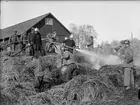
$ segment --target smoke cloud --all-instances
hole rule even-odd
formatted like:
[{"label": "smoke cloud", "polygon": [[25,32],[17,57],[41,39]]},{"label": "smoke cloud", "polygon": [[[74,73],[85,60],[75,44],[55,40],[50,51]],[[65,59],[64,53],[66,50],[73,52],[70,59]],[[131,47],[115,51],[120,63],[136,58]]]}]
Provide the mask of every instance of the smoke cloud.
[{"label": "smoke cloud", "polygon": [[108,65],[115,65],[122,64],[124,61],[117,56],[113,55],[109,55],[97,54],[96,53],[85,50],[81,50],[77,49],[77,51],[78,51],[85,56],[85,59],[91,63],[93,68],[98,69],[96,70],[100,69],[101,66]]},{"label": "smoke cloud", "polygon": [[140,67],[140,56],[136,58],[134,58],[134,64],[135,66]]}]

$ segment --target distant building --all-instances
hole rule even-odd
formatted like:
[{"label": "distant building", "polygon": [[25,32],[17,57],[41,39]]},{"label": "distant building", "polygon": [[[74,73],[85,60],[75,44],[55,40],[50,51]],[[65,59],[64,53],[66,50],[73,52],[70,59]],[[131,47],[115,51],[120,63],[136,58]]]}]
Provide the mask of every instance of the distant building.
[{"label": "distant building", "polygon": [[45,36],[46,38],[46,35],[53,32],[53,30],[55,30],[57,34],[58,40],[58,42],[62,42],[63,41],[65,37],[69,37],[70,33],[70,31],[57,19],[50,13],[49,13],[42,15],[38,17],[28,20],[12,26],[8,27],[9,28],[0,29],[0,39],[1,41],[4,40],[4,42],[7,42],[13,34],[15,29],[17,30],[17,34],[20,36],[21,34],[26,33],[28,34],[31,30],[32,26],[33,27],[37,28],[36,27],[39,29],[42,36],[42,40]]}]

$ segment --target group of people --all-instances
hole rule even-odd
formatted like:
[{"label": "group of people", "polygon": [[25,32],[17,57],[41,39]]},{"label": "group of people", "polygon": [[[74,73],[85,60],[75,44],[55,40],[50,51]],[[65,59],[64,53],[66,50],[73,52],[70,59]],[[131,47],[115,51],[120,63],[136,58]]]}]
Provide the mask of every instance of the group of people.
[{"label": "group of people", "polygon": [[40,54],[43,55],[42,48],[42,44],[41,35],[38,28],[31,28],[31,32],[28,34],[28,38],[29,42],[28,44],[30,47],[29,46],[30,50],[29,48],[30,55],[36,58],[38,58]]},{"label": "group of people", "polygon": [[[125,40],[121,42],[121,46],[117,53],[118,53],[118,56],[125,61],[124,62],[122,65],[122,66],[124,69],[124,87],[126,87],[126,89],[134,88],[135,86],[134,78],[135,72],[133,68],[134,66],[134,57],[133,50],[131,46],[131,44],[129,40]],[[73,48],[77,47],[75,45],[75,43],[72,39],[72,41],[70,40],[74,37],[72,36],[71,35],[69,39],[66,38],[65,42],[64,40],[65,45],[70,46],[70,48],[66,47],[65,47],[64,51],[64,55],[62,59],[66,60],[67,64],[66,62],[66,68],[64,63],[64,66],[63,64],[65,70],[61,71],[64,72],[62,71],[67,71],[66,75],[67,74],[66,80],[69,80],[70,78],[70,73],[72,73],[76,68],[76,64],[72,61],[74,61],[73,58]],[[90,43],[90,45],[88,47],[93,44],[94,43]]]},{"label": "group of people", "polygon": [[[62,62],[60,67],[58,68],[62,71],[60,71],[63,77],[63,82],[68,82],[71,78],[72,80],[73,75],[77,68],[77,66],[75,62],[74,61],[74,55],[73,55],[75,47],[76,47],[75,42],[73,39],[73,35],[69,35],[71,36],[69,38],[65,38],[65,39],[61,45],[62,45],[61,48],[62,49],[61,54],[61,58],[60,58]],[[36,73],[35,78],[35,88],[40,89],[41,89],[41,82],[42,84],[44,74],[42,70],[41,72],[38,68],[38,73]],[[35,65],[38,65],[39,68],[39,62]],[[52,44],[51,42],[50,44]],[[52,43],[54,44],[56,43]],[[55,45],[51,45],[53,46]],[[37,61],[36,59],[35,61]],[[38,74],[40,75],[37,75]]]},{"label": "group of people", "polygon": [[[65,77],[65,81],[69,81],[72,77],[73,73],[77,68],[77,66],[74,60],[74,56],[73,54],[76,47],[75,41],[73,39],[73,35],[71,34],[69,38],[65,37],[65,39],[62,44],[63,44],[62,48],[62,52],[63,52],[61,56],[62,63],[61,68],[61,72]],[[120,56],[125,61],[123,65],[124,69],[125,67],[124,74],[124,86],[128,89],[132,87],[134,87],[134,72],[132,68],[133,68],[133,60],[134,62],[133,55],[133,51],[130,45],[130,41],[129,40],[125,40],[121,43],[122,45],[118,51],[118,56]],[[31,28],[31,32],[28,35],[28,44],[30,47],[30,55],[35,56],[33,57],[38,58],[39,56],[39,54],[40,52],[42,56],[42,44],[41,35],[38,28]],[[51,49],[55,49],[55,43],[57,40],[56,31],[54,30],[52,34],[47,36],[47,37],[49,40],[49,46],[47,47],[47,51],[51,52],[49,51],[56,52]],[[17,33],[17,30],[14,30],[14,34],[11,39],[11,40],[15,42],[12,47],[13,50],[15,50],[16,45],[18,41],[18,38],[16,37]],[[92,48],[93,50],[93,37],[90,37],[90,40],[88,44],[87,42],[87,46],[90,50]],[[21,48],[22,50],[25,46],[25,45],[24,41],[23,41],[19,43],[21,43]],[[24,38],[24,35],[21,37]]]},{"label": "group of people", "polygon": [[70,37],[68,39],[67,36],[63,42],[64,46],[63,49],[63,53],[61,58],[63,62],[61,66],[61,71],[65,78],[65,80],[66,82],[70,80],[71,79],[72,79],[74,73],[77,68],[77,64],[75,62],[74,57],[74,53],[76,46],[75,41],[73,39],[73,35],[70,35]]},{"label": "group of people", "polygon": [[[30,32],[28,34],[26,33],[23,34],[18,37],[17,30],[14,30],[14,32],[12,36],[10,37],[10,41],[8,42],[10,42],[7,47],[7,48],[10,47],[10,51],[14,51],[18,52],[17,49],[22,50],[22,52],[25,52],[26,49],[26,54],[28,51],[29,53],[29,55],[34,57],[37,58],[40,56],[38,55],[45,55],[45,50],[46,52],[47,50],[48,52],[52,50],[54,46],[54,43],[52,43],[56,41],[56,32],[54,29],[53,34],[52,32],[49,36],[48,34],[47,37],[49,40],[49,46],[46,46],[48,47],[42,48],[44,47],[43,44],[41,37],[41,35],[39,29],[37,28],[32,27]],[[20,45],[20,48],[17,48],[17,45]],[[28,48],[25,49],[25,47],[26,47]],[[46,50],[45,49],[45,48],[47,49]]]}]

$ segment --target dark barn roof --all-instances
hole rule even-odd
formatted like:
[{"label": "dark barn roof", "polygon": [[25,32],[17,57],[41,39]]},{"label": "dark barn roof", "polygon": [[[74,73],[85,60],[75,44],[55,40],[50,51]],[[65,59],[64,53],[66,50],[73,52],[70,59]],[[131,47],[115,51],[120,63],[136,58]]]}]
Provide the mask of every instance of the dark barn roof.
[{"label": "dark barn roof", "polygon": [[26,31],[27,31],[32,27],[42,20],[43,19],[47,17],[49,15],[50,15],[60,23],[64,28],[65,29],[66,29],[69,34],[71,32],[58,20],[50,13],[48,13],[43,15],[42,15],[38,17],[25,21],[15,25],[2,29],[0,29],[0,35],[1,33],[0,38],[0,39],[4,39],[4,38],[12,36],[14,29],[15,29],[19,32],[16,34],[21,34],[25,32]]}]

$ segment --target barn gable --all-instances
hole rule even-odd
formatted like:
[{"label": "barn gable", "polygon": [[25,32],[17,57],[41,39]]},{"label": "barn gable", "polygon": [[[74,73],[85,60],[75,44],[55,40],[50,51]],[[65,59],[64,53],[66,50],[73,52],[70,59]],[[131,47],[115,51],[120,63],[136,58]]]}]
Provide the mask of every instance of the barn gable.
[{"label": "barn gable", "polygon": [[[15,29],[18,31],[18,34],[22,34],[22,33],[30,31],[31,27],[35,27],[39,28],[42,35],[45,35],[54,30],[56,30],[56,31],[60,37],[60,38],[63,37],[68,36],[70,35],[70,31],[58,20],[50,13],[49,13],[42,15],[38,17],[31,19],[15,25],[8,27],[4,29],[1,29],[0,32],[1,34],[0,39],[2,39],[12,36],[14,28]],[[46,20],[45,19],[48,18],[52,18],[53,20],[53,25],[45,25]]]}]

